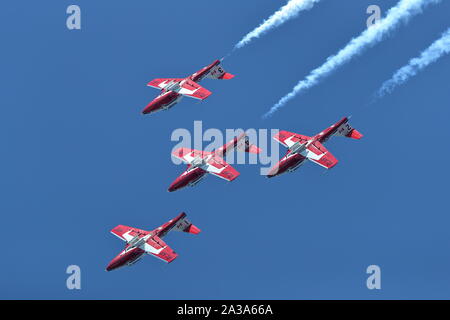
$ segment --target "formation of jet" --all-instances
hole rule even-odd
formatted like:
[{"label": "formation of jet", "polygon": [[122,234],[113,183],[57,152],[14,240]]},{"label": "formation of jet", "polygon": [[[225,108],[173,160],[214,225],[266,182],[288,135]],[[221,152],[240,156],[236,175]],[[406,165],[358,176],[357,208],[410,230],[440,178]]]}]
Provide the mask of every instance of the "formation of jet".
[{"label": "formation of jet", "polygon": [[225,162],[223,158],[225,157],[228,152],[235,150],[258,154],[261,150],[256,146],[250,143],[248,137],[244,132],[213,152],[208,152],[184,148],[179,148],[172,153],[173,156],[188,164],[187,165],[187,169],[169,186],[168,191],[171,192],[175,191],[187,186],[194,186],[209,173],[219,177],[228,181],[231,181],[235,179],[239,176],[239,172],[235,170],[232,166]]},{"label": "formation of jet", "polygon": [[202,100],[206,99],[212,93],[197,83],[205,77],[213,79],[232,79],[234,76],[223,69],[220,64],[221,60],[217,60],[193,74],[185,78],[160,78],[150,81],[147,85],[161,90],[161,93],[143,109],[142,113],[145,114],[153,113],[161,110],[165,110],[170,108],[180,101],[183,96],[186,96],[197,99]]},{"label": "formation of jet", "polygon": [[162,239],[169,232],[172,230],[185,232],[193,234],[198,234],[200,230],[187,220],[185,212],[183,212],[175,218],[171,220],[159,227],[151,231],[147,231],[122,225],[118,225],[110,231],[118,237],[126,242],[125,249],[121,252],[110,262],[106,268],[107,272],[124,266],[128,266],[133,264],[140,260],[145,253],[152,255],[168,263],[172,262],[178,256]]},{"label": "formation of jet", "polygon": [[[330,127],[311,137],[286,131],[281,131],[272,138],[288,148],[286,155],[274,166],[270,170],[267,176],[270,178],[288,172],[294,171],[307,160],[314,162],[328,169],[334,167],[339,161],[322,145],[332,136],[342,136],[354,139],[361,139],[363,135],[348,124],[348,118],[344,117]],[[117,226],[111,230],[113,234],[126,242],[125,248],[106,267],[107,271],[134,264],[146,253],[154,256],[168,263],[172,262],[178,255],[161,239],[172,230],[181,231],[197,235],[201,231],[187,220],[185,212],[152,231],[147,231],[122,225]],[[238,177],[240,173],[224,160],[227,153],[236,150],[256,154],[260,153],[261,149],[250,143],[246,133],[242,133],[221,147],[211,152],[202,151],[180,147],[171,154],[187,164],[187,168],[169,187],[167,191],[172,192],[188,186],[194,186],[199,182],[209,173],[231,182]],[[165,78],[152,80],[148,85],[162,90],[160,95],[151,102],[142,112],[146,114],[170,108],[178,102],[183,96],[187,96],[202,100],[206,99],[211,93],[197,83],[205,77],[216,79],[230,79],[234,77],[220,66],[220,60],[217,60],[187,78]]]},{"label": "formation of jet", "polygon": [[343,136],[354,139],[361,139],[363,135],[349,125],[348,118],[344,117],[339,121],[321,132],[312,137],[302,135],[286,131],[281,131],[273,137],[277,141],[288,148],[287,154],[273,167],[270,170],[267,176],[270,178],[286,172],[291,172],[295,170],[307,160],[311,161],[329,169],[336,165],[338,161],[323,145],[332,135]]}]

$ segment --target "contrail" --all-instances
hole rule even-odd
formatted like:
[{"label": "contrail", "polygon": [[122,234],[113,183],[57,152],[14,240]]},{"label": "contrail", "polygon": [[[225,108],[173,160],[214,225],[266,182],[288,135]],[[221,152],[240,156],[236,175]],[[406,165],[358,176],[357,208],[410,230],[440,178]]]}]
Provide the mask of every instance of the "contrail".
[{"label": "contrail", "polygon": [[364,49],[377,43],[383,40],[383,38],[398,27],[402,22],[407,23],[411,17],[420,13],[428,4],[440,2],[442,0],[401,0],[387,12],[386,17],[364,31],[357,37],[352,39],[348,44],[335,55],[328,57],[325,63],[311,72],[305,79],[301,81],[294,87],[292,91],[280,99],[263,117],[266,118],[270,116],[276,111],[297,95],[317,84],[323,78],[331,73],[339,67],[349,61],[355,56],[361,54]]},{"label": "contrail", "polygon": [[290,0],[287,4],[282,7],[266,20],[265,20],[256,28],[245,36],[243,38],[240,42],[235,45],[234,49],[239,49],[251,42],[251,39],[258,38],[265,33],[274,28],[279,26],[287,21],[292,18],[294,18],[298,15],[300,11],[308,10],[312,8],[315,4],[321,0]]},{"label": "contrail", "polygon": [[414,76],[420,71],[439,59],[444,55],[450,53],[450,27],[439,39],[434,42],[417,57],[410,60],[408,64],[404,66],[394,73],[391,79],[384,82],[376,94],[376,98],[379,98],[393,91],[395,87],[404,83]]}]

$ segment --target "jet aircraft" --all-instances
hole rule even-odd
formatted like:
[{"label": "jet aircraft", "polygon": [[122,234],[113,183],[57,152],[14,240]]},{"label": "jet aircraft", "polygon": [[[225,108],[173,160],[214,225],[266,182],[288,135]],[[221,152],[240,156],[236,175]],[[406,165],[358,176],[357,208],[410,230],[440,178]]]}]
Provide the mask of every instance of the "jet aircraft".
[{"label": "jet aircraft", "polygon": [[142,114],[148,114],[153,113],[161,110],[165,110],[170,108],[180,101],[183,96],[186,96],[197,99],[202,100],[206,99],[212,93],[197,83],[205,77],[213,79],[231,79],[235,76],[227,72],[222,68],[220,60],[215,60],[214,62],[191,75],[185,78],[160,78],[150,81],[147,85],[161,90],[160,94],[142,110]]},{"label": "jet aircraft", "polygon": [[349,125],[348,118],[344,117],[339,121],[321,132],[312,137],[302,135],[286,131],[281,131],[272,138],[288,148],[286,155],[273,167],[270,170],[267,176],[269,178],[279,175],[286,172],[291,172],[295,170],[301,165],[305,163],[305,160],[309,160],[322,166],[329,169],[336,165],[338,161],[323,145],[331,136],[343,136],[354,139],[361,139],[363,135]]},{"label": "jet aircraft", "polygon": [[178,255],[161,239],[165,236],[172,230],[181,231],[193,234],[198,234],[201,230],[188,221],[186,217],[186,213],[183,212],[173,219],[159,227],[151,231],[147,231],[122,225],[115,226],[110,232],[126,242],[124,250],[117,255],[106,267],[106,271],[110,271],[125,266],[130,266],[140,260],[145,253],[156,257],[168,263],[172,262]]},{"label": "jet aircraft", "polygon": [[168,191],[171,192],[175,191],[187,186],[194,186],[209,173],[226,180],[231,181],[235,179],[239,176],[239,172],[237,171],[223,159],[227,153],[235,149],[246,152],[258,154],[261,150],[256,146],[250,143],[246,133],[242,133],[226,144],[212,152],[208,152],[184,148],[179,148],[172,153],[173,156],[187,163],[187,169],[169,186]]}]

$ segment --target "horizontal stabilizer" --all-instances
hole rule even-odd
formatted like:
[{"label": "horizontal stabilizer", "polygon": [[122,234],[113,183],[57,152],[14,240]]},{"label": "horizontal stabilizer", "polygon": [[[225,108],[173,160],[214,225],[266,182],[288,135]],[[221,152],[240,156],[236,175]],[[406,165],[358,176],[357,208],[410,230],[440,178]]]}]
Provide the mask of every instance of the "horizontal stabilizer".
[{"label": "horizontal stabilizer", "polygon": [[199,228],[192,224],[190,224],[190,225],[182,231],[193,234],[198,234],[202,231]]},{"label": "horizontal stabilizer", "polygon": [[358,140],[362,138],[363,136],[362,134],[355,129],[352,130],[345,136],[353,139],[358,139]]},{"label": "horizontal stabilizer", "polygon": [[227,72],[226,72],[218,79],[228,80],[234,78],[234,75]]}]

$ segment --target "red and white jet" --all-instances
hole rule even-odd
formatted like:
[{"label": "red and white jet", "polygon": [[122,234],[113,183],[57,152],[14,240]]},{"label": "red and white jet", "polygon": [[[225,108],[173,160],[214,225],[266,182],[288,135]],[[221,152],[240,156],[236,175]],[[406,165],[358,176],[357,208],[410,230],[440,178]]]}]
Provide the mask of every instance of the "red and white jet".
[{"label": "red and white jet", "polygon": [[232,140],[221,147],[211,152],[200,151],[186,148],[179,148],[172,153],[173,156],[187,163],[187,170],[184,172],[169,186],[168,191],[172,192],[187,186],[194,186],[209,173],[219,177],[228,181],[231,181],[235,179],[239,176],[239,172],[237,171],[223,159],[227,152],[233,151],[235,149],[246,152],[258,154],[261,150],[256,146],[249,143],[248,136],[244,133],[243,133]]},{"label": "red and white jet", "polygon": [[110,231],[112,233],[121,239],[127,242],[125,249],[121,252],[110,262],[106,268],[106,271],[110,271],[124,266],[128,266],[137,262],[146,253],[154,256],[168,263],[172,262],[178,255],[161,239],[171,230],[181,231],[194,234],[198,234],[200,230],[186,219],[186,214],[183,212],[175,218],[152,231],[147,231],[122,225],[117,226]]},{"label": "red and white jet", "polygon": [[175,105],[184,96],[202,100],[206,99],[212,93],[197,83],[205,77],[216,79],[231,79],[235,76],[227,72],[220,66],[221,60],[217,60],[186,78],[159,78],[151,81],[146,85],[162,90],[158,97],[151,102],[143,109],[142,113],[145,114],[153,113],[158,111],[168,109]]},{"label": "red and white jet", "polygon": [[287,154],[273,167],[272,167],[267,176],[270,178],[286,172],[291,172],[295,170],[304,163],[306,159],[318,164],[328,169],[333,167],[339,162],[323,145],[332,135],[343,136],[354,139],[361,139],[363,135],[356,130],[352,128],[348,122],[348,118],[344,116],[344,118],[318,134],[312,137],[302,135],[286,131],[281,131],[273,137],[277,141],[288,148]]}]

